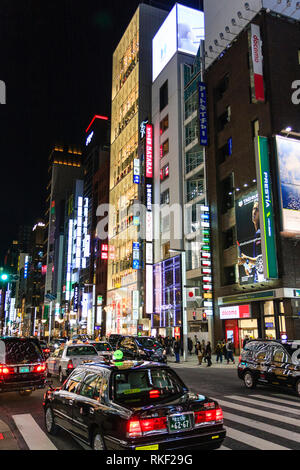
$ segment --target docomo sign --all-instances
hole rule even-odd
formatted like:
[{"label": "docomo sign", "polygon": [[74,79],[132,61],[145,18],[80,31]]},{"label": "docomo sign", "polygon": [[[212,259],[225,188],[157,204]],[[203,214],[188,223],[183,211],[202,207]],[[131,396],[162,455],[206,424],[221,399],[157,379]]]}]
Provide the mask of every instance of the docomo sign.
[{"label": "docomo sign", "polygon": [[250,319],[251,317],[251,306],[249,305],[242,305],[244,306],[240,306],[226,307],[220,308],[220,318],[221,320],[246,319]]},{"label": "docomo sign", "polygon": [[146,178],[153,178],[153,126],[147,123],[146,128],[146,160]]},{"label": "docomo sign", "polygon": [[264,82],[263,73],[263,65],[262,44],[260,30],[259,26],[252,24],[251,27],[251,39],[252,57],[254,78],[255,96],[255,100],[264,102],[265,100]]}]

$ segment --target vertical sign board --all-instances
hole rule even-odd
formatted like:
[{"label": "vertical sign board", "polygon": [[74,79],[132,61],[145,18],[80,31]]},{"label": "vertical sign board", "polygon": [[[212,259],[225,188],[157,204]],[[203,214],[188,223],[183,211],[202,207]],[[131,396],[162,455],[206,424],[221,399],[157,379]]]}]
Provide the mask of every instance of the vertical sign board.
[{"label": "vertical sign board", "polygon": [[263,70],[263,62],[262,43],[260,29],[258,25],[252,24],[249,33],[249,40],[251,53],[250,54],[251,85],[252,93],[252,97],[253,103],[261,102],[265,102],[265,92]]},{"label": "vertical sign board", "polygon": [[269,150],[268,139],[264,137],[257,137],[255,141],[256,165],[259,197],[262,242],[264,261],[264,269],[266,279],[278,279],[278,271],[277,256],[275,232],[274,214],[272,190],[269,157]]},{"label": "vertical sign board", "polygon": [[146,314],[151,315],[153,314],[153,266],[151,260],[151,253],[153,256],[153,125],[147,123],[146,128],[145,151],[145,182],[146,196],[146,219],[145,223],[146,231],[145,237],[146,241],[146,300],[145,304],[146,308]]},{"label": "vertical sign board", "polygon": [[208,130],[207,107],[207,88],[205,83],[201,82],[199,82],[199,121],[200,131],[199,144],[202,146],[208,146]]}]

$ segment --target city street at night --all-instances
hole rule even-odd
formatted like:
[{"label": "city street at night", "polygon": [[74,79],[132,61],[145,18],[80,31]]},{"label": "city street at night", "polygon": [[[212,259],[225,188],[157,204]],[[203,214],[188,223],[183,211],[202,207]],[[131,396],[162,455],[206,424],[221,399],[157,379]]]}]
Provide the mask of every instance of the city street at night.
[{"label": "city street at night", "polygon": [[0,451],[57,451],[97,451],[104,466],[195,465],[195,452],[213,452],[214,457],[229,451],[300,451],[300,0],[129,0],[0,0],[0,149],[1,165],[0,200]]},{"label": "city street at night", "polygon": [[[193,392],[206,395],[217,400],[223,408],[227,433],[227,437],[221,450],[299,450],[300,436],[299,424],[300,406],[300,400],[292,393],[287,394],[267,388],[260,387],[253,391],[247,391],[237,377],[236,367],[231,365],[214,366],[210,369],[205,365],[198,367],[194,361],[187,365],[183,364],[174,366],[177,372]],[[10,427],[11,434],[4,433],[5,437],[0,443],[0,450],[10,449],[21,450],[78,450],[82,449],[79,443],[62,430],[57,437],[47,437],[44,422],[44,415],[42,407],[43,392],[40,391],[25,399],[13,393],[0,396],[0,433],[3,422]]]}]

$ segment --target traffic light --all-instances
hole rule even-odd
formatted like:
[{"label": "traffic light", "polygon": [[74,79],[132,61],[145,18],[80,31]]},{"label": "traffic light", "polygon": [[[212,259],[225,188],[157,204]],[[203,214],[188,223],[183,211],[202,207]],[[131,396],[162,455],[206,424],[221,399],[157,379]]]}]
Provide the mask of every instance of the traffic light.
[{"label": "traffic light", "polygon": [[3,282],[7,282],[9,279],[9,275],[5,273],[2,273],[0,277],[1,281]]},{"label": "traffic light", "polygon": [[207,315],[204,311],[202,318],[203,318],[203,321],[207,321]]}]

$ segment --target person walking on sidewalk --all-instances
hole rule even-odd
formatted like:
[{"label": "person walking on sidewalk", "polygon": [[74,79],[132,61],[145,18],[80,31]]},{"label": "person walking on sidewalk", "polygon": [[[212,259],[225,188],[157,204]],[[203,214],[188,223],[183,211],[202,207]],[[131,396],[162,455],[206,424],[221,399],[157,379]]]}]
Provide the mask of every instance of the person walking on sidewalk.
[{"label": "person walking on sidewalk", "polygon": [[223,345],[221,341],[218,341],[216,348],[216,357],[217,355],[216,361],[218,363],[220,359],[220,361],[221,365],[223,362]]},{"label": "person walking on sidewalk", "polygon": [[202,350],[203,358],[204,358],[204,362],[207,362],[206,357],[206,345],[205,340],[202,340],[201,346]]},{"label": "person walking on sidewalk", "polygon": [[189,336],[188,341],[188,346],[189,354],[192,355],[193,347],[193,342],[191,338]]},{"label": "person walking on sidewalk", "polygon": [[234,345],[231,339],[230,338],[227,344],[226,343],[227,357],[227,364],[229,364],[230,360],[231,360],[233,364],[235,364],[234,353],[234,349],[235,351]]},{"label": "person walking on sidewalk", "polygon": [[179,340],[175,341],[174,346],[174,352],[176,360],[176,363],[180,363],[180,354],[181,346],[179,341],[177,341]]},{"label": "person walking on sidewalk", "polygon": [[198,342],[196,346],[197,353],[198,359],[198,364],[201,365],[202,365],[203,358],[203,354],[202,349],[200,342]]},{"label": "person walking on sidewalk", "polygon": [[227,360],[227,351],[225,338],[222,342],[222,353],[224,357],[224,360]]},{"label": "person walking on sidewalk", "polygon": [[212,366],[212,362],[211,357],[212,359],[212,353],[211,344],[209,341],[206,347],[205,353],[205,357],[207,362],[207,367],[211,367]]}]

